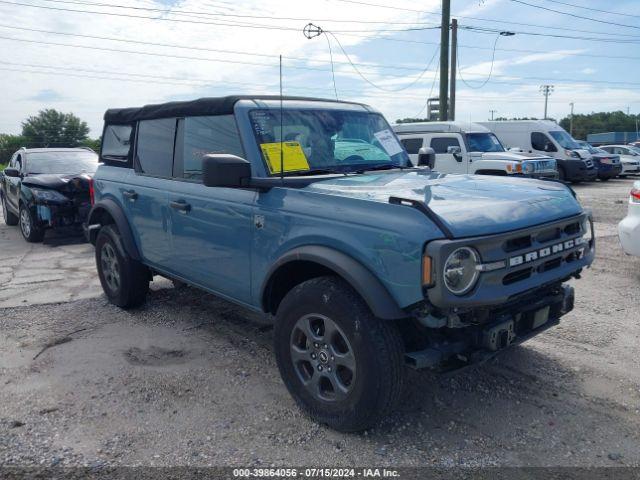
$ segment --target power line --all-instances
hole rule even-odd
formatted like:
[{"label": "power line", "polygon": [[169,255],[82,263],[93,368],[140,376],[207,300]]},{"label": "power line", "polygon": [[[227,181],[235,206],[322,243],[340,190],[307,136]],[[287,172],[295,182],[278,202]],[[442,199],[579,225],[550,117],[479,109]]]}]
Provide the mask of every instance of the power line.
[{"label": "power line", "polygon": [[[485,80],[478,86],[472,86],[463,78],[461,70],[459,61],[457,66],[458,70],[458,76],[467,87],[474,89],[479,89],[484,87],[490,80],[493,72],[495,57],[496,46],[501,34],[497,34],[493,45],[493,49],[489,74]],[[459,52],[456,46],[456,55],[459,60]]]},{"label": "power line", "polygon": [[[640,37],[631,39],[622,39],[614,37],[595,37],[573,36],[567,35],[535,32],[515,30],[511,30],[516,34],[521,35],[539,36],[543,37],[558,38],[570,39],[588,41],[593,41],[609,43],[634,44],[640,43]],[[480,33],[487,33],[492,34],[501,32],[501,30],[484,27],[465,25],[460,25],[459,28]],[[520,1],[518,0],[510,0],[513,1]]]},{"label": "power line", "polygon": [[419,75],[410,83],[402,87],[395,89],[388,89],[380,86],[374,83],[364,76],[355,64],[352,62],[350,57],[344,48],[339,40],[332,32],[328,31],[324,31],[325,34],[331,35],[336,42],[347,59],[355,71],[363,80],[373,87],[379,90],[389,92],[399,92],[407,89],[417,84],[427,71],[430,67],[438,51],[438,47],[431,58],[429,62]]},{"label": "power line", "polygon": [[622,13],[599,9],[570,3],[560,1],[556,0],[546,0],[549,2],[563,5],[597,12],[626,17],[640,18],[640,15],[635,15],[627,13]]},{"label": "power line", "polygon": [[[308,18],[296,17],[285,17],[262,15],[237,14],[214,12],[192,11],[173,8],[169,9],[121,5],[105,3],[80,1],[74,0],[41,0],[46,2],[73,4],[113,8],[118,8],[147,11],[151,11],[169,14],[183,14],[205,16],[219,16],[239,18],[246,18],[301,21],[308,21]],[[430,24],[423,22],[411,22],[363,20],[361,19],[356,20],[344,19],[321,18],[313,20],[319,22],[352,23],[367,24],[420,25],[432,25],[437,26],[437,24]]]},{"label": "power line", "polygon": [[598,23],[610,25],[627,28],[640,29],[640,26],[619,23],[591,17],[584,16],[573,13],[563,11],[554,9],[540,5],[533,4],[526,2],[522,0],[510,0],[512,2],[547,11],[575,18],[592,21]]},{"label": "power line", "polygon": [[[424,14],[430,14],[439,16],[441,12],[436,12],[417,9],[399,7],[395,5],[386,5],[354,0],[334,0],[339,2],[355,4],[373,7],[419,13]],[[450,16],[457,18],[505,24],[510,25],[528,26],[533,27],[558,30],[556,27],[544,25],[520,22],[506,21],[480,17],[460,15],[453,13]],[[597,32],[595,31],[567,28],[563,26],[562,31],[572,31],[580,33],[587,33],[603,35],[611,35],[607,32]],[[628,34],[616,34],[620,36],[633,36]]]},{"label": "power line", "polygon": [[[239,55],[262,57],[273,59],[275,58],[275,54],[268,54],[233,50],[219,49],[204,47],[181,45],[165,43],[142,41],[122,38],[62,32],[55,31],[13,26],[0,24],[0,28],[51,34],[58,35],[111,41],[125,43],[130,43],[151,46],[165,47],[183,49]],[[356,62],[359,66],[375,68],[391,68],[398,70],[421,71],[422,68],[397,65],[387,65],[374,63]],[[298,61],[309,61],[308,57],[283,56],[284,59]],[[329,62],[317,60],[311,60],[316,63],[329,64]],[[338,61],[333,62],[349,66],[349,62]]]},{"label": "power line", "polygon": [[[242,28],[248,28],[287,31],[297,31],[300,29],[293,27],[279,26],[259,24],[241,23],[226,23],[183,19],[162,17],[153,17],[121,13],[93,11],[29,4],[17,2],[11,2],[4,0],[0,0],[0,3],[9,5],[22,6],[50,10],[61,11],[97,15],[101,15],[162,21],[196,24],[211,25]],[[357,30],[344,30],[334,31],[337,33],[372,33],[397,32],[418,31],[422,30],[435,29],[440,27],[414,27],[416,28],[398,29]]]}]

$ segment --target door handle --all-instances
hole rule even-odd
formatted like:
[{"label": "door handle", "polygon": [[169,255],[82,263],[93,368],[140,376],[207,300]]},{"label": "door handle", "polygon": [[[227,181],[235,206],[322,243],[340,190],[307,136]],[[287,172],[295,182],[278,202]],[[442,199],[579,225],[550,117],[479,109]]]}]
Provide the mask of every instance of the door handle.
[{"label": "door handle", "polygon": [[123,191],[122,193],[124,197],[133,202],[134,201],[138,198],[138,194],[134,190],[130,190],[128,191]]},{"label": "door handle", "polygon": [[178,201],[172,201],[169,203],[170,207],[182,213],[188,213],[191,209],[191,205],[182,200]]}]

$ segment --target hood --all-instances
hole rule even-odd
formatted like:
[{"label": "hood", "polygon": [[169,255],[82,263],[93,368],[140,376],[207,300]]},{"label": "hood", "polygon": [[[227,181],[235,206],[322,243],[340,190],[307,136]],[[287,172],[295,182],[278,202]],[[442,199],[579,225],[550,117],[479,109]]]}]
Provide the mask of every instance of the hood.
[{"label": "hood", "polygon": [[574,149],[576,150],[572,150],[577,153],[581,159],[589,159],[593,156],[592,155],[588,150],[584,149]]},{"label": "hood", "polygon": [[503,151],[505,152],[483,152],[481,155],[483,159],[490,160],[499,160],[514,161],[519,162],[527,160],[552,160],[553,157],[539,155],[537,154],[521,152]]},{"label": "hood", "polygon": [[[522,178],[511,178],[494,176],[454,175],[436,173],[426,170],[413,171],[374,172],[367,174],[330,179],[313,183],[303,189],[310,192],[342,196],[375,202],[388,203],[390,195],[423,202],[443,220],[456,238],[501,233],[549,222],[581,213],[582,209],[569,188],[560,183]],[[412,208],[399,205],[399,208]]]},{"label": "hood", "polygon": [[82,173],[80,174],[38,174],[25,176],[22,181],[22,185],[57,190],[61,192],[89,191],[89,182],[94,174]]}]

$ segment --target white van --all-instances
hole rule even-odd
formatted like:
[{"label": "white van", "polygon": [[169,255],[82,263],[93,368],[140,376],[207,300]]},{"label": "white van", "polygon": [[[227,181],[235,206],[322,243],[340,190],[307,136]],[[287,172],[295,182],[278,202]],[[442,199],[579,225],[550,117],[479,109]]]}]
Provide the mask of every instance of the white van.
[{"label": "white van", "polygon": [[506,148],[515,148],[527,153],[538,153],[552,156],[556,159],[560,179],[568,181],[589,181],[597,179],[597,170],[589,152],[581,148],[567,132],[555,122],[550,120],[515,120],[511,121],[488,121],[479,123],[494,132]]},{"label": "white van", "polygon": [[430,166],[439,172],[446,173],[500,175],[512,175],[539,178],[557,178],[556,162],[551,156],[511,152],[506,151],[496,136],[488,129],[476,123],[460,122],[418,122],[412,123],[395,124],[393,128],[414,164],[418,164],[418,157],[428,148],[434,149],[435,162]]}]

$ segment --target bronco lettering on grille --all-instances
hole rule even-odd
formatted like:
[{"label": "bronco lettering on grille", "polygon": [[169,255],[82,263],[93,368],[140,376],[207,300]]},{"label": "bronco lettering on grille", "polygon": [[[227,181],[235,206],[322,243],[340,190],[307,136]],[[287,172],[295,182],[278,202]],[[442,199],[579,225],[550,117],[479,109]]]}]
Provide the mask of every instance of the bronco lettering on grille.
[{"label": "bronco lettering on grille", "polygon": [[576,238],[552,245],[552,246],[533,251],[520,255],[510,257],[509,262],[509,266],[512,267],[531,262],[543,257],[562,252],[581,245],[585,242],[584,238]]}]

